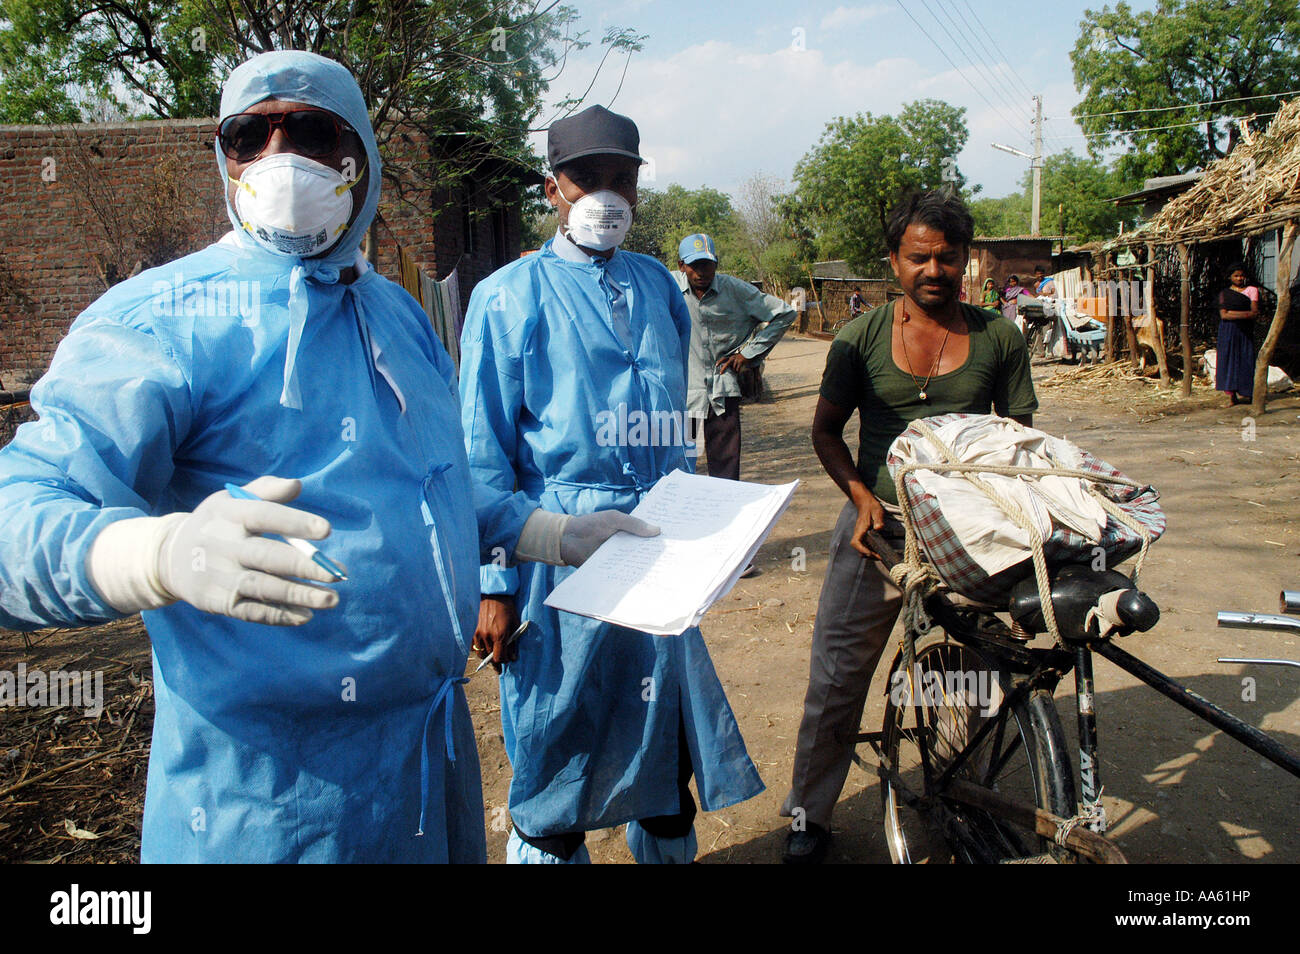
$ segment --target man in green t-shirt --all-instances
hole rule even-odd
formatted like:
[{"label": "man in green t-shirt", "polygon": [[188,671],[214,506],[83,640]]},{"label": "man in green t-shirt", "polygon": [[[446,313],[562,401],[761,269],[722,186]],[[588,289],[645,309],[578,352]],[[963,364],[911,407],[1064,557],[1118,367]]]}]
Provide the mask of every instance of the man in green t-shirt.
[{"label": "man in green t-shirt", "polygon": [[[891,213],[886,234],[891,264],[905,297],[859,316],[839,333],[829,352],[812,429],[813,445],[825,470],[848,498],[834,530],[814,628],[809,685],[796,749],[792,787],[780,813],[793,819],[784,854],[786,863],[820,863],[829,847],[831,814],[844,783],[871,678],[901,608],[901,593],[863,537],[872,528],[900,549],[903,531],[893,482],[885,463],[889,445],[915,419],[954,412],[996,413],[1030,425],[1037,405],[1024,338],[1012,323],[991,312],[962,303],[958,296],[973,234],[973,219],[961,199],[944,189],[907,196]],[[842,433],[855,409],[860,417],[859,453],[856,467]]]}]

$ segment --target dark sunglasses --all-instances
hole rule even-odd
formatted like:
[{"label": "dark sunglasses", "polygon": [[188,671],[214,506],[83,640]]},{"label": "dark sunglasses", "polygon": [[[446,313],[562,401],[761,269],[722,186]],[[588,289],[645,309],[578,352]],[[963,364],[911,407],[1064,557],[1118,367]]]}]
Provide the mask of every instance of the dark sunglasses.
[{"label": "dark sunglasses", "polygon": [[280,127],[291,144],[304,156],[317,157],[331,154],[339,148],[343,131],[352,129],[327,111],[319,109],[297,109],[276,113],[242,113],[233,115],[223,120],[218,129],[219,143],[226,158],[240,162],[247,162],[255,158],[265,149],[276,127]]}]

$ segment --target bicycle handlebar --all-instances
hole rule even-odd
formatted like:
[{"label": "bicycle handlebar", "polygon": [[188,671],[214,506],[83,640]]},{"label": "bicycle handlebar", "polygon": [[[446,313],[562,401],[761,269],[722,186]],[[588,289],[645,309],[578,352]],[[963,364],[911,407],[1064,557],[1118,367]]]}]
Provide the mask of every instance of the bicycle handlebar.
[{"label": "bicycle handlebar", "polygon": [[1235,628],[1296,633],[1300,633],[1300,620],[1286,616],[1235,611],[1220,611],[1217,615],[1218,626],[1222,628]]},{"label": "bicycle handlebar", "polygon": [[1287,666],[1300,668],[1300,661],[1280,659],[1258,658],[1220,657],[1217,661],[1222,664],[1252,664],[1275,665]]},{"label": "bicycle handlebar", "polygon": [[865,541],[868,547],[880,557],[881,561],[887,569],[891,569],[901,561],[901,556],[881,536],[876,530],[868,530],[865,536]]}]

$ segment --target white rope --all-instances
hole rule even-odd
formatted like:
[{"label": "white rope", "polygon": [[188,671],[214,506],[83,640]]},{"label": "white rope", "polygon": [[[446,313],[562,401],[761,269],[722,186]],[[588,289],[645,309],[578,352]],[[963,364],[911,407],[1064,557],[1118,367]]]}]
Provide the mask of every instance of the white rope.
[{"label": "white rope", "polygon": [[1058,825],[1054,838],[1055,843],[1062,847],[1066,847],[1066,841],[1070,833],[1081,824],[1094,831],[1102,830],[1098,827],[1104,824],[1105,814],[1101,802],[1101,796],[1104,791],[1104,786],[1098,790],[1096,801],[1081,806],[1080,811],[1070,818],[1064,820]]},{"label": "white rope", "polygon": [[[1105,475],[1079,469],[1055,467],[1025,467],[961,462],[951,447],[938,437],[932,428],[920,419],[910,425],[929,441],[944,459],[940,462],[904,464],[895,473],[896,492],[903,515],[906,542],[904,560],[891,571],[891,575],[904,591],[905,610],[905,626],[914,618],[922,619],[928,630],[928,618],[920,604],[938,584],[939,578],[932,565],[923,563],[909,499],[904,486],[905,475],[918,470],[961,474],[1000,508],[1004,514],[1027,534],[1046,629],[1056,642],[1061,642],[1050,591],[1050,580],[1042,539],[1031,519],[1020,506],[977,475],[1038,476],[1050,475],[1081,478],[1085,488],[1100,504],[1106,512],[1138,535],[1142,543],[1131,577],[1134,587],[1151,542],[1150,532],[1096,487],[1095,483],[1117,484],[1137,488],[1142,486],[1127,478]],[[1019,422],[1008,422],[1022,433],[1026,430]]]}]

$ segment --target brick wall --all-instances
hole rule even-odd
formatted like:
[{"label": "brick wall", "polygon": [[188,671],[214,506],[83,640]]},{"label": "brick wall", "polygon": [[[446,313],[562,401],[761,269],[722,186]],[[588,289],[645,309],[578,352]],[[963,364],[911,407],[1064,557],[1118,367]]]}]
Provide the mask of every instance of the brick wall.
[{"label": "brick wall", "polygon": [[[213,122],[196,120],[164,123],[91,124],[80,126],[0,126],[0,365],[0,383],[11,389],[42,373],[69,324],[81,310],[153,252],[139,240],[143,225],[159,232],[174,224],[185,252],[208,243],[227,229],[212,149]],[[184,195],[184,206],[160,217],[156,214],[168,192]]]},{"label": "brick wall", "polygon": [[[213,148],[214,119],[57,126],[0,126],[0,388],[22,388],[42,374],[69,325],[87,305],[138,267],[147,269],[208,245],[229,229]],[[520,213],[518,201],[490,210],[490,200],[478,187],[435,196],[414,189],[402,203],[388,181],[381,195],[376,267],[388,278],[399,279],[397,244],[401,242],[423,270],[440,279],[458,265],[463,304],[476,281],[520,254]],[[416,134],[393,135],[389,145],[390,163],[418,157],[428,144]],[[468,208],[488,209],[485,215],[467,215]]]}]

